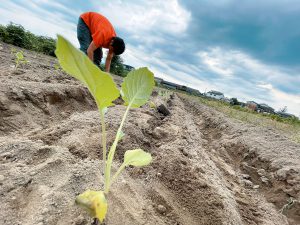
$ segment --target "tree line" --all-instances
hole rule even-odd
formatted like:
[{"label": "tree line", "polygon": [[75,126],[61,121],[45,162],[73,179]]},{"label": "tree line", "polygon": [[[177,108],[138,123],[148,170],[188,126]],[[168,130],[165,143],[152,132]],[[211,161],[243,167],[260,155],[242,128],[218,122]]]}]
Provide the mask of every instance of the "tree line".
[{"label": "tree line", "polygon": [[55,56],[55,54],[56,40],[52,38],[43,36],[38,36],[34,34],[29,31],[25,30],[23,26],[18,24],[14,24],[12,22],[5,26],[0,24],[0,40],[6,43],[30,50],[46,54],[46,55]]}]

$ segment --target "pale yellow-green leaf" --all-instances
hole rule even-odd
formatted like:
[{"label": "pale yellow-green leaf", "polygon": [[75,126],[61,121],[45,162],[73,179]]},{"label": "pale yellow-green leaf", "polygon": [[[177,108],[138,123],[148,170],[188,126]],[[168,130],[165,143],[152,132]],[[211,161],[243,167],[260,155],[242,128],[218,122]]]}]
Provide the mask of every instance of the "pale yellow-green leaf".
[{"label": "pale yellow-green leaf", "polygon": [[140,68],[136,70],[132,70],[132,71],[128,73],[122,84],[122,89],[121,93],[122,97],[125,102],[125,105],[130,105],[132,109],[133,108],[136,108],[141,106],[147,102],[152,92],[155,83],[154,80],[154,76],[152,72],[147,69],[149,68],[143,67],[145,68]]},{"label": "pale yellow-green leaf", "polygon": [[151,163],[152,159],[151,154],[146,152],[141,149],[136,149],[134,150],[129,150],[125,152],[123,165],[126,166],[130,165],[139,167],[148,165]]},{"label": "pale yellow-green leaf", "polygon": [[156,106],[154,102],[152,101],[150,101],[149,104],[150,108],[156,108]]},{"label": "pale yellow-green leaf", "polygon": [[77,196],[75,202],[82,208],[86,211],[88,212],[91,217],[99,219],[102,223],[105,218],[107,211],[107,203],[104,192],[102,191],[96,191],[88,190],[83,193]]},{"label": "pale yellow-green leaf", "polygon": [[109,74],[102,71],[82,52],[77,49],[68,41],[62,37],[63,36],[58,35],[57,43],[57,47],[55,53],[63,70],[64,70],[69,74],[81,81],[89,90],[95,99],[98,106],[101,110],[105,108],[113,105],[112,101],[119,97],[119,91],[116,86],[112,78]]},{"label": "pale yellow-green leaf", "polygon": [[24,56],[22,52],[18,52],[17,51],[16,56],[18,60],[23,60],[24,58]]}]

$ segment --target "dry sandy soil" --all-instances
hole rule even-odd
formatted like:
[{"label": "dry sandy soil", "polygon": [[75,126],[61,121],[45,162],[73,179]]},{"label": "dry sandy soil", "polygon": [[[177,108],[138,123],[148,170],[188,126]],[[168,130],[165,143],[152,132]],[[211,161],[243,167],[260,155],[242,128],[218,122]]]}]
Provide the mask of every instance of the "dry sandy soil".
[{"label": "dry sandy soil", "polygon": [[[229,118],[211,108],[194,101],[183,95],[159,96],[155,91],[150,100],[157,104],[164,103],[170,111],[171,115],[165,116],[146,105],[140,109],[131,110],[124,131],[126,135],[118,146],[114,169],[119,165],[126,150],[140,147],[152,154],[154,160],[150,166],[143,168],[128,168],[113,186],[109,196],[109,210],[106,225],[160,225],[164,224],[179,225],[250,225],[258,224],[269,225],[300,225],[300,145],[290,141],[288,137],[276,130],[252,126]],[[100,189],[103,185],[101,158],[101,135],[99,119],[95,104],[87,90],[71,77],[54,68],[55,59],[25,50],[25,56],[29,63],[15,71],[14,67],[14,55],[10,53],[12,47],[1,42],[0,52],[0,225],[68,225],[82,225],[91,224],[92,220],[79,208],[74,204],[75,196],[87,189]],[[124,109],[120,100],[117,105],[109,110],[107,117],[108,136],[110,145]],[[295,201],[291,207],[280,212],[289,199]],[[116,82],[121,83],[120,78],[115,77]]]}]

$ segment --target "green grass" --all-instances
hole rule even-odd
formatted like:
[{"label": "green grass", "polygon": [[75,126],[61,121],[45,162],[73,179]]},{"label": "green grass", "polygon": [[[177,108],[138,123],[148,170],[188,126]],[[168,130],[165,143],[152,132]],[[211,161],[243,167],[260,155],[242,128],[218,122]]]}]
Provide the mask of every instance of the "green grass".
[{"label": "green grass", "polygon": [[258,113],[246,108],[243,108],[239,106],[232,106],[228,103],[202,97],[191,96],[186,94],[183,96],[197,101],[213,108],[218,111],[223,113],[229,117],[254,125],[259,126],[270,128],[274,128],[283,132],[288,136],[294,141],[300,143],[300,120],[296,118],[283,118],[277,115],[267,114]]}]

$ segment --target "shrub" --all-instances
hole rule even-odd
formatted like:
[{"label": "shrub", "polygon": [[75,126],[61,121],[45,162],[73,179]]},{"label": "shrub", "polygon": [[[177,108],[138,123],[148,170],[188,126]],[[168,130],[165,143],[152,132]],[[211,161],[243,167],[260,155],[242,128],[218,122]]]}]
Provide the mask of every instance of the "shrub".
[{"label": "shrub", "polygon": [[55,39],[43,36],[38,36],[30,32],[25,30],[23,26],[17,24],[11,23],[10,23],[6,26],[0,25],[0,39],[5,42],[9,44],[10,44],[30,50],[31,50],[43,53],[47,55],[50,55],[55,57],[55,44],[56,40]]},{"label": "shrub", "polygon": [[6,26],[7,37],[4,41],[7,43],[12,44],[16,46],[23,47],[24,49],[26,41],[25,40],[25,30],[23,26],[11,23],[10,24]]}]

